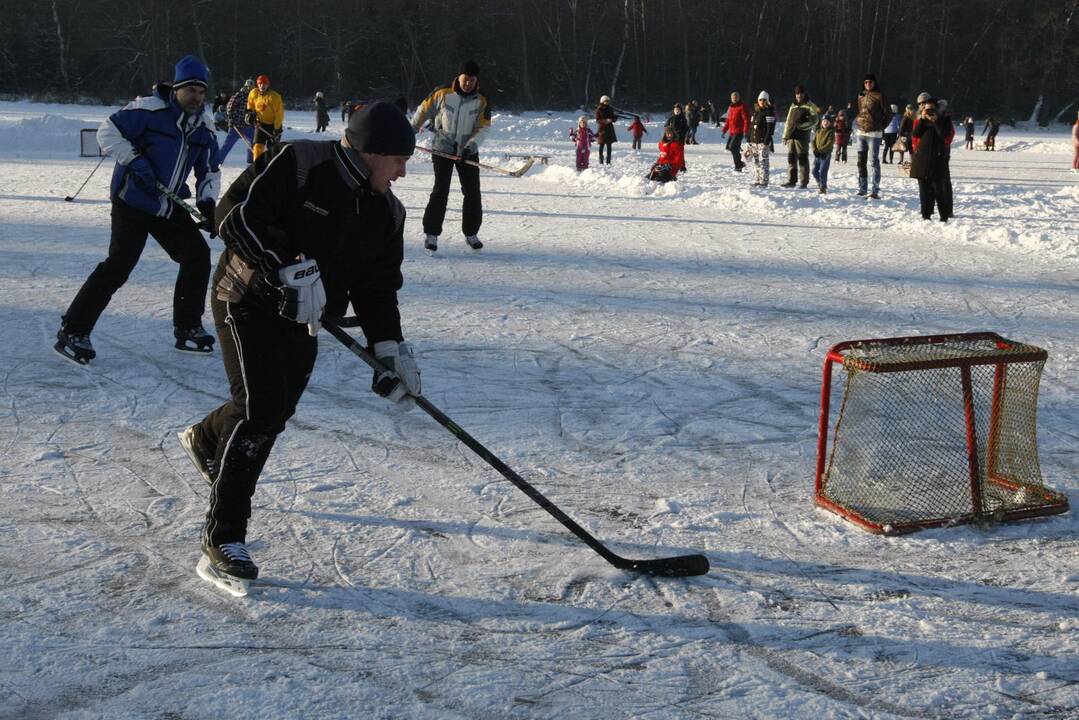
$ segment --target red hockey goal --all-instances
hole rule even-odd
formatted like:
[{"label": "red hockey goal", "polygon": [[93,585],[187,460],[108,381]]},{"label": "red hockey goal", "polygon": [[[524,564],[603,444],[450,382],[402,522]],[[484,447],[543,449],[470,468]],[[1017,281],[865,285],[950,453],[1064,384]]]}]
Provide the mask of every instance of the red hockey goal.
[{"label": "red hockey goal", "polygon": [[[1043,485],[1037,452],[1036,413],[1039,380],[1047,355],[1046,350],[1006,339],[992,332],[848,341],[830,348],[823,369],[815,497],[817,504],[839,514],[873,533],[894,534],[979,520],[1004,521],[1067,512],[1067,497]],[[837,362],[844,368],[846,379],[838,412],[830,417],[833,367]]]}]

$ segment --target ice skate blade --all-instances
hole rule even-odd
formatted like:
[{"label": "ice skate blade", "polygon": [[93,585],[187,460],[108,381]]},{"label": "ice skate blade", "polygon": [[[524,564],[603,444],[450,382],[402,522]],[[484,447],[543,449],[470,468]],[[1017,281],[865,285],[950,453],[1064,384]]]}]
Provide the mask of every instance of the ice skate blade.
[{"label": "ice skate blade", "polygon": [[200,355],[198,354],[205,355],[213,353],[213,345],[201,346],[190,346],[185,343],[178,342],[174,345],[174,349],[179,352]]},{"label": "ice skate blade", "polygon": [[210,563],[208,557],[203,555],[198,562],[196,570],[199,577],[236,597],[243,597],[248,594],[249,580],[232,577],[216,571]]},{"label": "ice skate blade", "polygon": [[91,361],[91,358],[79,358],[65,351],[65,346],[59,343],[56,343],[53,348],[58,355],[68,361],[81,367],[85,367],[89,365]]},{"label": "ice skate blade", "polygon": [[192,463],[208,485],[212,485],[212,480],[208,473],[204,472],[196,455],[193,448],[185,439],[185,431],[181,431],[176,434],[180,444],[187,454]]}]

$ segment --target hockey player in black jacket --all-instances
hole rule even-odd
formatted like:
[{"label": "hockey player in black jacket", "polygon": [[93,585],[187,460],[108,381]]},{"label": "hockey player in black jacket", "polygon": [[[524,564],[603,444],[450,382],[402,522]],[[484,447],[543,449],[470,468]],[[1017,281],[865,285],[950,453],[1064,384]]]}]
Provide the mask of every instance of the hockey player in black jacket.
[{"label": "hockey player in black jacket", "polygon": [[314,367],[321,316],[342,316],[350,302],[371,349],[392,371],[375,376],[371,389],[394,402],[410,402],[409,393],[420,393],[419,376],[410,345],[404,344],[396,295],[402,284],[404,207],[390,191],[391,182],[405,175],[405,166],[415,147],[414,132],[405,116],[390,103],[378,102],[352,115],[342,141],[302,141],[284,145],[272,158],[261,157],[233,183],[218,206],[216,220],[226,248],[215,271],[211,303],[232,398],[180,434],[181,443],[211,488],[198,575],[239,596],[259,573],[246,547],[248,521],[256,483],[276,438],[294,412]]}]

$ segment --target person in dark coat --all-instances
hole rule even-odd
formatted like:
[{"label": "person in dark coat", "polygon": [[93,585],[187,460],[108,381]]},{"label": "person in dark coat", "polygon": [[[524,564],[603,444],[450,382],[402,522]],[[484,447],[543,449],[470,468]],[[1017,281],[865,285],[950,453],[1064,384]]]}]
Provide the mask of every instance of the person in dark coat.
[{"label": "person in dark coat", "polygon": [[327,129],[329,121],[329,115],[322,91],[318,91],[315,96],[316,114],[316,128],[315,132],[322,132]]},{"label": "person in dark coat", "polygon": [[604,149],[606,146],[606,164],[610,164],[612,146],[617,140],[615,129],[616,112],[610,104],[609,96],[603,95],[596,110],[595,116],[597,124],[597,141],[599,149],[599,163],[604,164]]},{"label": "person in dark coat", "polygon": [[926,220],[931,219],[935,205],[941,222],[945,222],[951,217],[950,196],[946,187],[950,180],[947,146],[948,128],[938,112],[936,101],[930,97],[922,106],[913,126],[912,136],[914,145],[911,164],[911,177],[918,180],[921,216]]},{"label": "person in dark coat", "polygon": [[670,128],[674,133],[675,141],[685,144],[689,129],[688,122],[683,111],[683,107],[681,103],[676,103],[673,108],[671,114],[665,123],[664,128]]},{"label": "person in dark coat", "polygon": [[995,151],[995,139],[998,133],[1000,126],[1000,121],[996,119],[994,115],[990,114],[987,119],[982,133],[984,136],[988,130],[988,134],[985,141],[985,149]]}]

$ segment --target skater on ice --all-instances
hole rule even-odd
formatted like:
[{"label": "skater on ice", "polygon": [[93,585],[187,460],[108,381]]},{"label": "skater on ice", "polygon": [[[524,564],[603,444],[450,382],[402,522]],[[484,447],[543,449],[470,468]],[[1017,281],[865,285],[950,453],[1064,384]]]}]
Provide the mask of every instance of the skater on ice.
[{"label": "skater on ice", "polygon": [[811,100],[803,85],[798,84],[794,90],[794,101],[790,106],[784,127],[783,143],[788,148],[788,181],[782,185],[791,189],[797,185],[803,189],[807,188],[810,171],[808,156],[813,137],[813,132],[817,125],[819,110]]},{"label": "skater on ice", "polygon": [[418,133],[428,119],[432,120],[434,136],[431,149],[437,153],[460,157],[456,160],[432,154],[434,185],[423,216],[424,248],[430,255],[437,251],[439,237],[442,233],[452,174],[456,168],[463,197],[462,232],[469,247],[474,250],[480,250],[484,246],[477,236],[483,220],[479,168],[464,161],[479,162],[478,147],[491,123],[491,111],[487,98],[479,89],[479,66],[475,61],[469,60],[461,64],[459,72],[450,85],[437,89],[421,102],[412,119],[412,128]]},{"label": "skater on ice", "polygon": [[603,95],[600,99],[595,115],[597,126],[597,141],[599,148],[599,163],[604,165],[604,148],[606,148],[606,164],[610,164],[612,145],[617,141],[617,137],[614,124],[617,118],[617,114],[611,105],[609,96]]},{"label": "skater on ice", "polygon": [[225,247],[215,274],[211,303],[232,398],[180,434],[181,444],[211,489],[197,574],[238,596],[259,573],[247,547],[251,497],[275,441],[294,412],[314,368],[322,313],[340,317],[351,303],[372,353],[391,369],[375,376],[370,389],[394,403],[410,401],[409,393],[420,394],[420,378],[411,347],[403,341],[397,294],[402,284],[404,207],[392,192],[390,183],[406,175],[406,163],[414,151],[415,134],[404,115],[390,103],[376,102],[353,115],[341,141],[302,141],[285,144],[269,164],[253,163],[224,194],[216,217]]},{"label": "skater on ice", "polygon": [[103,152],[116,159],[110,189],[112,226],[108,255],[90,274],[63,315],[54,350],[78,364],[87,364],[97,356],[89,336],[113,296],[127,281],[141,255],[150,234],[179,266],[174,292],[173,315],[175,348],[195,352],[211,352],[215,340],[201,326],[210,267],[209,246],[199,231],[200,227],[214,236],[212,225],[197,226],[189,213],[165,196],[162,187],[182,197],[190,197],[187,176],[195,170],[197,208],[207,218],[212,218],[219,189],[218,151],[213,119],[205,103],[209,70],[200,60],[189,54],[176,64],[172,84],[160,83],[151,96],[137,98],[102,123],[96,135]]},{"label": "skater on ice", "polygon": [[246,163],[253,162],[252,148],[253,136],[253,128],[247,123],[247,101],[250,94],[255,85],[254,79],[248,78],[239,90],[230,97],[225,107],[228,128],[225,141],[221,144],[216,161],[219,166],[223,164],[234,144],[241,139],[246,147]]},{"label": "skater on ice", "polygon": [[726,119],[721,131],[721,137],[727,135],[726,149],[733,155],[734,169],[741,173],[745,166],[742,156],[742,143],[749,129],[749,109],[741,99],[740,93],[732,92],[730,96],[730,104],[726,115]]},{"label": "skater on ice", "polygon": [[769,155],[774,150],[773,136],[775,124],[775,111],[770,99],[770,95],[765,91],[761,91],[754,106],[750,119],[749,139],[747,144],[746,155],[754,160],[755,170],[755,178],[754,187],[767,187],[769,183],[770,166]]},{"label": "skater on ice", "polygon": [[642,139],[644,134],[647,134],[647,130],[640,117],[635,115],[633,121],[628,128],[631,134],[632,140],[632,149],[640,150],[642,146]]},{"label": "skater on ice", "polygon": [[588,169],[589,165],[590,149],[591,145],[596,138],[596,134],[589,128],[588,124],[587,117],[582,115],[578,119],[578,126],[570,131],[570,138],[575,143],[576,151],[576,170],[581,171]]},{"label": "skater on ice", "polygon": [[282,96],[276,91],[271,89],[270,77],[260,74],[256,80],[256,87],[250,91],[247,101],[247,124],[254,127],[252,157],[256,160],[281,140],[285,111]]},{"label": "skater on ice", "polygon": [[[891,108],[878,87],[875,74],[870,73],[864,76],[863,89],[858,98],[857,117],[855,121],[858,140],[857,162],[859,187],[857,192],[858,196],[866,196],[868,189],[870,198],[879,199],[881,168],[880,148],[883,140],[884,131],[891,119]],[[872,185],[869,185],[867,162],[871,159],[872,166]]]}]

